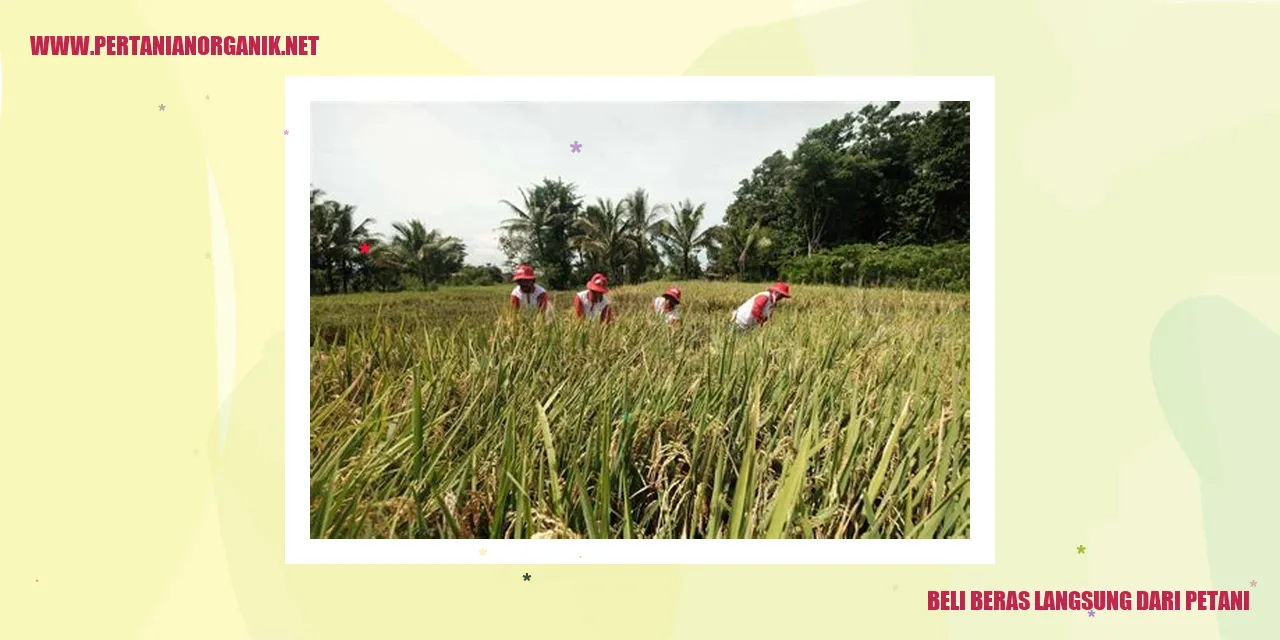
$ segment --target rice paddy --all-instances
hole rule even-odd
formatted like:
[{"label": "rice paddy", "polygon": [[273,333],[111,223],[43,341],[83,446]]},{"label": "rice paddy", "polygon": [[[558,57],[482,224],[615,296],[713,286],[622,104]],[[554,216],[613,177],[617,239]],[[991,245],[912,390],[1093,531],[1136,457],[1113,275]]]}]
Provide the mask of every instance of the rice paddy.
[{"label": "rice paddy", "polygon": [[511,286],[314,297],[311,318],[311,536],[317,538],[968,538],[969,534],[969,320],[968,294],[796,285],[765,327],[743,334],[728,329],[731,311],[766,285],[746,283],[685,282],[680,326],[668,327],[652,312],[651,301],[672,282],[620,287],[610,294],[618,318],[608,327],[578,322],[570,315],[570,292],[553,292],[554,318],[514,317],[505,309]]}]

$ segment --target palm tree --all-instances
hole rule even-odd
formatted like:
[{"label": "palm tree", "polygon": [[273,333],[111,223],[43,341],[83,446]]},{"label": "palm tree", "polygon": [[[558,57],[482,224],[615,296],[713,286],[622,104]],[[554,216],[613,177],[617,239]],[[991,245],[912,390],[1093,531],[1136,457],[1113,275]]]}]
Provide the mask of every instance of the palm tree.
[{"label": "palm tree", "polygon": [[597,203],[587,207],[585,213],[576,221],[571,239],[571,246],[585,257],[589,257],[595,269],[602,269],[608,274],[615,277],[621,264],[633,248],[633,238],[631,225],[624,208],[616,205],[611,199],[597,199]]},{"label": "palm tree", "polygon": [[749,227],[721,225],[708,230],[707,234],[715,238],[715,261],[719,267],[725,268],[741,280],[745,278],[753,257],[771,248],[773,242],[767,231],[758,222]]},{"label": "palm tree", "polygon": [[[327,281],[329,273],[329,267],[326,254],[328,242],[329,221],[327,215],[329,210],[323,199],[324,194],[322,190],[313,187],[310,191],[310,249],[311,289],[312,293],[320,291],[319,275],[324,273]],[[326,282],[326,287],[331,288],[332,282]]]},{"label": "palm tree", "polygon": [[399,274],[403,269],[403,265],[393,249],[387,244],[376,239],[370,242],[372,246],[369,254],[360,256],[365,260],[363,266],[371,288],[375,287],[383,291],[387,291],[397,287]]},{"label": "palm tree", "polygon": [[623,198],[619,205],[626,211],[631,231],[632,253],[626,263],[628,273],[623,275],[628,282],[638,282],[643,280],[650,267],[659,263],[659,258],[651,240],[658,235],[662,227],[662,207],[650,207],[648,193],[642,188],[638,188]]},{"label": "palm tree", "polygon": [[420,220],[413,220],[407,223],[400,222],[393,223],[394,236],[391,244],[391,248],[397,262],[406,270],[417,276],[425,287],[430,283],[442,280],[460,267],[465,257],[465,247],[458,238],[443,235],[435,229],[428,230]]},{"label": "palm tree", "polygon": [[348,292],[350,278],[352,274],[352,260],[359,252],[359,246],[374,238],[368,227],[375,221],[371,218],[366,218],[358,224],[354,223],[355,207],[331,201],[318,202],[323,191],[312,189],[312,214],[311,218],[313,263],[325,273],[329,291],[336,290],[335,281],[340,275],[343,293]]},{"label": "palm tree", "polygon": [[686,279],[697,277],[700,268],[697,257],[698,250],[713,246],[716,235],[708,230],[697,232],[705,213],[705,203],[695,206],[688,198],[678,205],[669,205],[668,209],[672,215],[671,220],[665,221],[659,230],[658,237],[672,267],[677,270],[679,277]]},{"label": "palm tree", "polygon": [[518,206],[507,200],[499,200],[516,216],[503,220],[500,228],[505,232],[520,238],[520,243],[529,249],[529,261],[536,267],[544,269],[562,261],[550,253],[563,251],[562,242],[558,244],[552,242],[550,237],[574,224],[577,212],[576,202],[567,207],[563,206],[562,198],[553,196],[547,199],[547,185],[538,185],[529,191],[518,189],[523,203]]},{"label": "palm tree", "polygon": [[581,199],[576,193],[576,185],[557,179],[545,179],[528,190],[520,190],[523,203],[521,207],[505,200],[501,200],[515,216],[502,222],[503,238],[501,242],[510,259],[526,260],[541,271],[543,281],[552,288],[567,287],[571,281],[573,249],[569,246],[572,230],[581,214]]},{"label": "palm tree", "polygon": [[544,234],[549,224],[552,213],[549,208],[537,206],[533,200],[530,193],[521,188],[519,192],[523,201],[522,206],[518,206],[505,199],[499,202],[507,206],[516,216],[503,221],[501,227],[505,230],[519,234],[527,240],[529,246],[532,250],[534,260],[538,262],[543,256],[545,241]]}]

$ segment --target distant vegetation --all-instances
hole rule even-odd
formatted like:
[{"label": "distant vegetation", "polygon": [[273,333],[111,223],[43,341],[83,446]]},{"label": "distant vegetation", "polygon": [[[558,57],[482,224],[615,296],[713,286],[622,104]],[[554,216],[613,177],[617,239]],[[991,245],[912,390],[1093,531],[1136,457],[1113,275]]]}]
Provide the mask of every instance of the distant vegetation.
[{"label": "distant vegetation", "polygon": [[916,289],[932,289],[956,291],[969,291],[969,244],[947,243],[929,246],[907,245],[895,247],[863,244],[845,245],[786,260],[780,268],[780,277],[788,281],[807,284],[829,284],[871,286],[889,286]]},{"label": "distant vegetation", "polygon": [[614,283],[630,284],[656,279],[726,279],[756,281],[785,278],[808,283],[855,284],[962,290],[968,289],[969,193],[969,103],[949,101],[926,113],[896,111],[900,103],[889,102],[844,115],[806,133],[788,156],[779,150],[765,158],[739,186],[721,224],[704,228],[705,204],[688,201],[658,203],[641,187],[617,199],[599,198],[588,204],[576,185],[549,177],[519,192],[519,199],[495,202],[509,214],[498,233],[507,264],[466,267],[463,241],[414,220],[395,223],[389,241],[370,231],[371,218],[359,219],[352,205],[324,199],[322,190],[311,189],[311,287],[313,293],[430,288],[446,284],[470,285],[502,282],[516,262],[535,265],[544,284],[556,290],[579,286],[594,271],[606,272]]}]

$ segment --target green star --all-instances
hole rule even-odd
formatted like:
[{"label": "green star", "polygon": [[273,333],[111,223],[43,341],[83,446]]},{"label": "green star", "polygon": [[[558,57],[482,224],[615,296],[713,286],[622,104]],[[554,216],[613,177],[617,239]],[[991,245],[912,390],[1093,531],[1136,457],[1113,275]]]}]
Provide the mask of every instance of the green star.
[{"label": "green star", "polygon": [[1080,554],[1085,554],[1085,549],[1087,548],[1083,545],[1079,545],[1077,548],[1077,553]]},{"label": "green star", "polygon": [[530,581],[531,577],[530,573],[526,573],[522,576],[524,581]]}]

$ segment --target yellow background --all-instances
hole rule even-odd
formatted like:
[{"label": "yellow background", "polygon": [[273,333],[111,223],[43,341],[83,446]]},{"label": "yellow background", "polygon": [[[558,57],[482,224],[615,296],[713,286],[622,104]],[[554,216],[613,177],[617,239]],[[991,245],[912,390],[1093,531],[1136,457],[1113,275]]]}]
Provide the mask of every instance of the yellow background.
[{"label": "yellow background", "polygon": [[[1249,385],[1274,378],[1280,362],[1254,358],[1274,351],[1280,319],[1275,150],[1280,149],[1279,6],[1262,3],[1175,3],[1146,0],[845,2],[841,0],[575,1],[198,2],[6,0],[0,7],[0,378],[0,638],[649,638],[812,637],[1209,639],[1278,637],[1274,500],[1275,410]],[[472,75],[994,75],[997,79],[997,565],[955,567],[283,566],[282,405],[284,79],[286,75]],[[1244,589],[1254,579],[1250,612],[926,612],[928,589]],[[33,57],[28,35],[291,34],[320,36],[315,57]],[[225,448],[219,450],[209,167],[214,175],[229,238],[229,253],[215,255],[234,274],[236,361]]]}]

